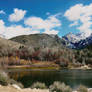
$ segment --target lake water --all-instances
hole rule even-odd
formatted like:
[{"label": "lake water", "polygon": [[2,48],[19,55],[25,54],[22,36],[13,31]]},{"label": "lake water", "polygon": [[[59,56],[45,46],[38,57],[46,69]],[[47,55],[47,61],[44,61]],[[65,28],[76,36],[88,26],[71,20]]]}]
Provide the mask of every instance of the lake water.
[{"label": "lake water", "polygon": [[82,84],[90,88],[92,88],[92,70],[61,70],[57,71],[49,70],[48,71],[46,70],[40,71],[42,70],[37,71],[39,70],[8,70],[9,76],[14,79],[23,83],[25,87],[29,87],[29,86],[33,84],[31,83],[37,82],[37,81],[46,83],[47,86],[51,85],[54,81],[59,81],[63,82],[68,85],[69,85],[73,88],[75,89],[76,88],[81,84]]}]

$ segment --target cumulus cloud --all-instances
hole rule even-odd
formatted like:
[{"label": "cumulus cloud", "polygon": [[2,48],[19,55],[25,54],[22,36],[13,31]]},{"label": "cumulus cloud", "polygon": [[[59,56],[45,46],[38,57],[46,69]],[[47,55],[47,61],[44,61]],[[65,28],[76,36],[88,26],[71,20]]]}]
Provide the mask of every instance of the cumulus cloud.
[{"label": "cumulus cloud", "polygon": [[35,17],[34,15],[34,17],[30,17],[25,20],[24,23],[24,24],[29,26],[33,28],[31,29],[39,30],[43,29],[44,31],[44,33],[51,34],[58,34],[59,31],[58,31],[54,29],[61,26],[61,22],[57,17],[57,15],[52,15],[54,16],[50,16],[46,19],[43,19],[39,17]]},{"label": "cumulus cloud", "polygon": [[45,27],[44,22],[44,20],[39,17],[31,17],[27,19],[26,19],[24,23],[26,23],[24,24],[32,27],[32,28],[39,29],[43,29]]},{"label": "cumulus cloud", "polygon": [[0,20],[0,28],[1,32],[0,30],[0,35],[4,35],[2,36],[8,39],[16,36],[22,35],[26,35],[31,34],[39,33],[39,31],[32,30],[30,27],[24,27],[20,25],[12,25],[7,27],[6,25],[5,27],[5,24],[3,20]]},{"label": "cumulus cloud", "polygon": [[[56,14],[57,15],[49,16],[45,19],[43,19],[40,17],[35,17],[37,16],[31,17],[30,17],[24,20],[25,27],[22,25],[12,25],[12,22],[10,26],[6,26],[3,20],[0,20],[0,31],[1,29],[0,33],[0,37],[1,36],[5,38],[9,39],[16,36],[22,35],[26,35],[38,33],[55,34],[53,35],[58,34],[59,31],[57,30],[59,26],[60,28],[61,26],[61,22],[58,18],[58,15]],[[14,13],[9,16],[9,20],[13,22],[13,21],[16,22],[22,20],[20,19],[24,19],[23,18],[26,13],[25,9],[23,12],[23,10],[15,9],[14,8]],[[41,32],[41,30],[44,30],[44,32]],[[20,14],[24,13],[23,14],[23,15]],[[21,16],[23,17],[20,17]]]},{"label": "cumulus cloud", "polygon": [[90,28],[92,24],[92,4],[88,5],[78,4],[74,6],[73,6],[65,12],[64,16],[69,20],[75,23],[71,24],[70,23],[70,27],[74,26],[79,24],[80,21],[81,25],[76,28],[78,29],[82,32],[83,32],[87,35],[85,36],[89,36],[92,32],[92,29]]},{"label": "cumulus cloud", "polygon": [[7,14],[2,10],[0,10],[0,14]]},{"label": "cumulus cloud", "polygon": [[[0,22],[0,31],[1,29],[0,34],[0,38],[1,36],[8,39],[9,39],[16,36],[22,35],[26,35],[38,33],[55,34],[54,35],[59,33],[58,28],[59,27],[61,27],[61,22],[58,18],[59,14],[53,15],[47,15],[49,16],[45,19],[44,19],[40,17],[32,16],[25,19],[24,22],[25,25],[24,26],[19,24],[20,25],[12,25],[12,21],[13,22],[17,22],[23,19],[26,13],[26,10],[19,9],[15,8],[14,11],[15,12],[10,15],[9,16],[9,20],[11,23],[9,26],[6,26],[5,22],[1,19]],[[0,12],[3,13],[3,11]]]},{"label": "cumulus cloud", "polygon": [[27,11],[25,10],[15,8],[14,11],[14,13],[10,14],[9,17],[9,21],[13,22],[17,22],[23,19]]}]

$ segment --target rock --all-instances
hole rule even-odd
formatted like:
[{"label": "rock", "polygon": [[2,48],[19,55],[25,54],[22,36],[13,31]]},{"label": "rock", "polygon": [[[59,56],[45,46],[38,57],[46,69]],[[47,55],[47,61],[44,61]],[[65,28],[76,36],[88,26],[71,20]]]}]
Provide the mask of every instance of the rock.
[{"label": "rock", "polygon": [[18,86],[19,85],[14,84],[12,86],[17,89],[20,90],[22,89]]},{"label": "rock", "polygon": [[92,92],[92,88],[88,88],[88,92]]}]

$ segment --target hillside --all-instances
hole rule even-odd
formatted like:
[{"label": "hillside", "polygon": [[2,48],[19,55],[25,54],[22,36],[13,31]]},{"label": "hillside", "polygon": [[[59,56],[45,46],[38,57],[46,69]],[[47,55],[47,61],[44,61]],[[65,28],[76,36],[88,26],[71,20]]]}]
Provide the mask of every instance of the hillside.
[{"label": "hillside", "polygon": [[20,46],[25,46],[23,44],[9,40],[5,39],[0,37],[0,48],[7,48],[11,49],[9,48],[19,49]]},{"label": "hillside", "polygon": [[12,38],[11,40],[17,42],[18,42],[25,45],[35,47],[42,47],[40,48],[51,47],[60,46],[61,47],[62,46],[63,48],[61,41],[61,39],[56,35],[40,34],[32,34],[30,35],[24,35]]},{"label": "hillside", "polygon": [[3,54],[5,54],[12,51],[13,50],[17,50],[21,47],[25,47],[26,46],[20,43],[9,40],[5,39],[0,37],[0,55]]},{"label": "hillside", "polygon": [[[31,60],[45,61],[56,62],[58,64],[60,64],[64,66],[71,62],[72,62],[73,59],[71,58],[74,56],[74,52],[70,49],[65,47],[62,43],[61,37],[60,39],[57,35],[40,34],[30,34],[32,35],[28,35],[18,36],[11,39],[10,40],[26,45],[28,48],[26,49],[27,51],[27,58]],[[59,62],[64,62],[62,63]]]},{"label": "hillside", "polygon": [[[57,35],[39,34],[32,34],[30,35],[24,35],[15,37],[9,40],[8,40],[1,38],[0,39],[0,44],[1,42],[0,47],[2,52],[3,50],[4,54],[8,49],[8,52],[12,50],[12,49],[15,50],[17,49],[17,52],[12,51],[12,53],[13,57],[17,56],[19,61],[20,60],[22,59],[26,60],[25,63],[28,61],[29,62],[28,64],[31,62],[36,61],[40,61],[38,62],[42,61],[55,62],[55,63],[60,65],[62,66],[66,66],[71,63],[76,66],[76,65],[80,66],[81,65],[88,64],[92,64],[92,57],[91,59],[92,55],[91,53],[92,49],[91,51],[91,46],[88,46],[83,49],[79,50],[67,48],[67,47],[63,45],[62,41],[61,37],[60,39]],[[19,48],[21,47],[26,47],[24,48]],[[30,59],[30,62],[29,61]]]}]

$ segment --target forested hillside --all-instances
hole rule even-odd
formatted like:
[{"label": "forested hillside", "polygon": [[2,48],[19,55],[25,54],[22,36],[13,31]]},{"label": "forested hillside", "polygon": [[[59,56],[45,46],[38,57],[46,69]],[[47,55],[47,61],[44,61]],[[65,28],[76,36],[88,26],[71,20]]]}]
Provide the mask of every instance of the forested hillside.
[{"label": "forested hillside", "polygon": [[33,62],[52,62],[61,66],[66,67],[71,64],[75,66],[79,66],[83,65],[88,64],[91,66],[92,62],[92,45],[87,46],[83,49],[72,49],[68,48],[62,44],[62,39],[60,38],[56,35],[39,34],[33,34],[35,35],[30,35],[26,36],[26,35],[16,37],[9,40],[1,38],[0,39],[0,61],[1,65],[28,65],[32,63]]}]

